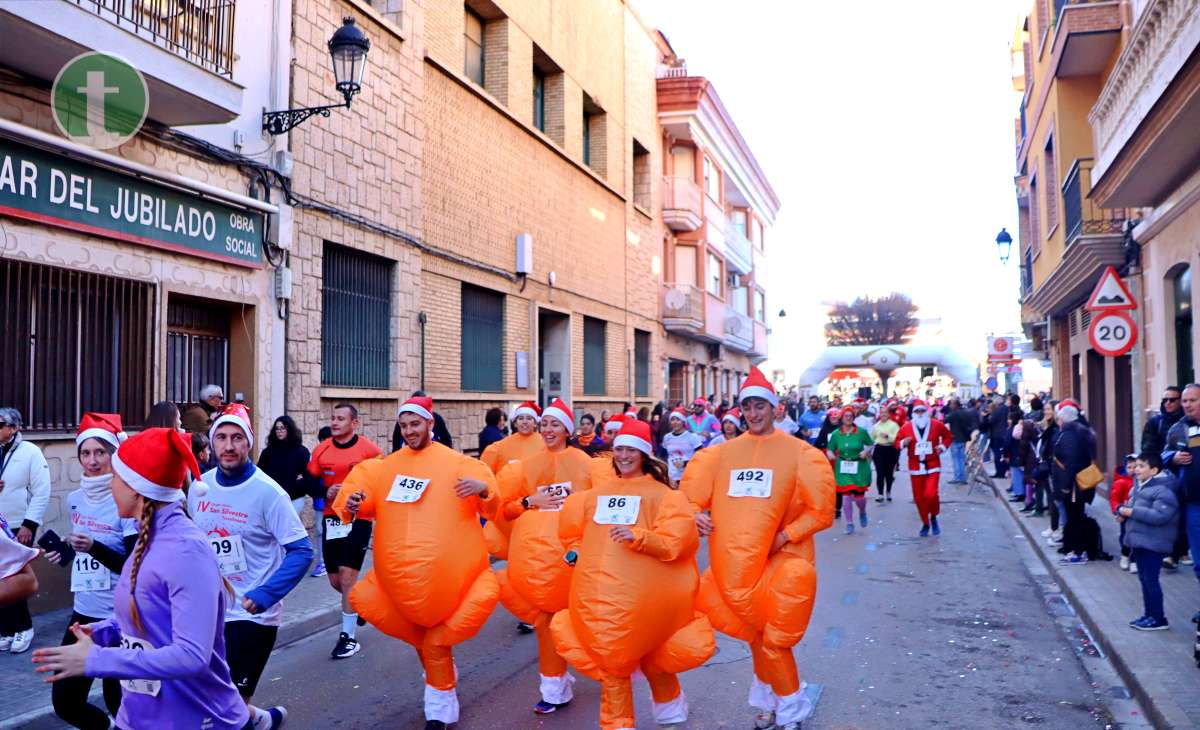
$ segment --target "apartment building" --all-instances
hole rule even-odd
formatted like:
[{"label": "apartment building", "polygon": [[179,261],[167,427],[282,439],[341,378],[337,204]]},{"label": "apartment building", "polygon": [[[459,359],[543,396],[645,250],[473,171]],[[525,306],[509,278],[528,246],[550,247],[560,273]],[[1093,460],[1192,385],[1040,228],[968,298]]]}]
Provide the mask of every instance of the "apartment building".
[{"label": "apartment building", "polygon": [[[87,410],[120,413],[128,429],[140,428],[152,403],[169,399],[187,406],[205,383],[216,383],[253,410],[257,429],[265,429],[272,413],[282,412],[284,323],[277,315],[272,259],[281,207],[237,156],[253,152],[269,160],[275,149],[261,134],[262,109],[284,104],[291,5],[208,0],[177,6],[177,12],[165,15],[139,3],[4,0],[0,5],[0,273],[0,306],[7,322],[0,352],[7,371],[0,381],[0,402],[19,408],[25,420],[24,436],[43,449],[51,468],[53,492],[44,527],[70,532],[64,496],[77,486],[80,473],[73,440],[79,415]],[[141,130],[126,140],[96,138],[91,127],[76,129],[62,110],[57,124],[51,85],[71,60],[89,50],[119,55],[142,73],[146,121]],[[65,571],[38,569],[48,601],[69,602]],[[111,135],[117,112],[101,102],[101,127]]]},{"label": "apartment building", "polygon": [[649,406],[662,392],[662,331],[658,321],[663,188],[656,103],[656,38],[626,2],[610,0],[571,4],[570,12],[559,12],[556,4],[531,0],[430,0],[424,7],[425,48],[422,195],[425,245],[420,264],[419,383],[433,398],[459,446],[474,449],[486,409],[531,399],[544,404],[558,396],[571,403],[577,415],[620,409],[625,401]]},{"label": "apartment building", "polygon": [[1036,0],[1017,34],[1014,83],[1022,95],[1016,126],[1016,193],[1019,215],[1019,250],[1021,270],[1021,312],[1023,329],[1033,343],[1034,354],[1052,363],[1054,397],[1078,399],[1099,436],[1098,455],[1101,464],[1110,464],[1113,455],[1128,453],[1134,441],[1131,357],[1106,358],[1091,348],[1087,337],[1091,316],[1083,307],[1101,273],[1109,265],[1121,267],[1125,261],[1125,228],[1133,213],[1127,209],[1102,207],[1092,194],[1096,153],[1088,116],[1127,41],[1127,2],[1088,0]]},{"label": "apartment building", "polygon": [[1140,417],[1156,411],[1164,387],[1196,382],[1196,357],[1200,350],[1192,314],[1199,301],[1193,292],[1192,273],[1200,263],[1200,163],[1195,156],[1200,125],[1200,4],[1183,0],[1141,0],[1130,3],[1129,37],[1105,81],[1090,114],[1095,152],[1092,199],[1097,205],[1112,209],[1141,209],[1145,212],[1126,244],[1126,259],[1131,265],[1131,282],[1141,294],[1139,314],[1142,336],[1133,354],[1135,367],[1133,394],[1142,404]]},{"label": "apartment building", "polygon": [[744,375],[767,356],[767,295],[759,275],[765,265],[765,234],[774,223],[781,203],[711,82],[703,77],[691,75],[664,35],[658,34],[657,93],[663,160],[661,170],[663,231],[663,282],[660,297],[662,322],[665,329],[665,397],[672,403],[703,396],[733,402]]}]

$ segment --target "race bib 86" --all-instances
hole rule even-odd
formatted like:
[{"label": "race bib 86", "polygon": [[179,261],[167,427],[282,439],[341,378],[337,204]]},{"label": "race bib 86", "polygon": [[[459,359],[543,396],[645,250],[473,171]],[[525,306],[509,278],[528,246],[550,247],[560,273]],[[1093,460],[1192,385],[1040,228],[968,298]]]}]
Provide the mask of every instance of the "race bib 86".
[{"label": "race bib 86", "polygon": [[607,525],[632,525],[636,523],[640,507],[640,496],[617,495],[602,495],[597,497],[596,508],[593,519],[596,524]]}]

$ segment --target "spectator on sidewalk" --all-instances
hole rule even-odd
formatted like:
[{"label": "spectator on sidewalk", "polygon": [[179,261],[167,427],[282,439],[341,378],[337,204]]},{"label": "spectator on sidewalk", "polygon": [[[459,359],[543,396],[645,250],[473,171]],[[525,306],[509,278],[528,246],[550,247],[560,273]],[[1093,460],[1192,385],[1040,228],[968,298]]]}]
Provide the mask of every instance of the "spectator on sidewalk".
[{"label": "spectator on sidewalk", "polygon": [[953,465],[953,479],[951,483],[960,484],[966,484],[966,447],[970,440],[973,432],[979,428],[977,415],[970,409],[964,408],[959,398],[954,397],[949,400],[949,413],[946,419],[946,423],[952,435],[951,454]]},{"label": "spectator on sidewalk", "polygon": [[1010,490],[1010,501],[1024,504],[1026,495],[1025,472],[1023,464],[1019,458],[1019,443],[1023,433],[1023,424],[1022,415],[1019,409],[1015,410],[1009,410],[1009,430],[1007,434],[1008,446],[1005,453],[1010,466],[1011,475]]},{"label": "spectator on sidewalk", "polygon": [[[14,408],[0,408],[0,519],[14,529],[16,541],[27,547],[32,547],[49,502],[51,489],[49,467],[40,449],[32,443],[24,440],[21,435],[22,421],[21,414]],[[0,652],[7,651],[17,654],[28,650],[34,637],[32,621],[26,600],[20,600],[0,609]]]},{"label": "spectator on sidewalk", "polygon": [[1173,546],[1179,517],[1179,505],[1174,488],[1174,478],[1167,472],[1163,472],[1161,456],[1150,451],[1139,455],[1134,468],[1141,484],[1132,496],[1129,504],[1118,508],[1118,515],[1126,521],[1125,542],[1132,550],[1132,556],[1138,567],[1138,575],[1141,585],[1145,614],[1129,623],[1132,628],[1143,631],[1166,630],[1170,625],[1164,614],[1162,590],[1159,579],[1163,559]]},{"label": "spectator on sidewalk", "polygon": [[606,451],[611,450],[611,445],[597,432],[594,417],[589,413],[584,413],[579,419],[579,425],[578,434],[569,439],[568,445],[582,450],[590,456]]},{"label": "spectator on sidewalk", "polygon": [[177,430],[182,429],[182,417],[176,404],[168,400],[164,400],[154,404],[151,408],[143,427],[147,428],[158,427],[173,428]]},{"label": "spectator on sidewalk", "polygon": [[201,433],[208,434],[214,415],[224,406],[224,397],[222,388],[215,384],[207,384],[200,390],[198,402],[182,414],[182,426],[191,433]]},{"label": "spectator on sidewalk", "polygon": [[503,439],[505,435],[500,426],[501,422],[504,417],[504,411],[496,406],[488,410],[485,415],[485,426],[480,432],[478,438],[478,449],[480,454],[490,445]]},{"label": "spectator on sidewalk", "polygon": [[1129,501],[1134,484],[1135,463],[1139,454],[1130,454],[1125,457],[1124,462],[1115,468],[1109,497],[1112,514],[1117,518],[1120,527],[1119,540],[1121,552],[1121,556],[1119,565],[1122,570],[1130,570],[1132,565],[1136,574],[1136,565],[1131,562],[1131,549],[1125,544],[1126,522],[1118,513],[1119,509]]},{"label": "spectator on sidewalk", "polygon": [[1070,400],[1064,400],[1059,404],[1056,414],[1060,428],[1055,448],[1052,477],[1056,498],[1061,499],[1063,542],[1060,552],[1064,554],[1062,562],[1071,565],[1088,563],[1088,553],[1094,552],[1094,536],[1088,527],[1095,522],[1086,516],[1086,505],[1094,499],[1095,489],[1080,489],[1076,480],[1079,473],[1093,463],[1095,456],[1095,434],[1080,419],[1080,410],[1078,404]]},{"label": "spectator on sidewalk", "polygon": [[1038,469],[1039,483],[1046,506],[1050,514],[1050,527],[1042,532],[1042,536],[1047,538],[1047,543],[1052,546],[1061,546],[1063,513],[1060,508],[1059,499],[1055,491],[1052,477],[1053,471],[1055,446],[1060,432],[1060,428],[1055,413],[1058,405],[1058,401],[1050,401],[1045,408],[1046,416],[1043,426]]},{"label": "spectator on sidewalk", "polygon": [[[1200,384],[1189,384],[1181,391],[1182,416],[1168,431],[1162,457],[1163,464],[1169,464],[1180,484],[1183,497],[1180,516],[1186,532],[1196,575],[1200,580]],[[1200,622],[1200,611],[1193,616],[1194,621]]]},{"label": "spectator on sidewalk", "polygon": [[1171,427],[1181,419],[1184,415],[1181,403],[1182,392],[1180,386],[1170,385],[1164,389],[1160,403],[1159,412],[1147,420],[1141,435],[1141,451],[1152,451],[1156,453],[1161,453],[1165,450],[1167,435]]},{"label": "spectator on sidewalk", "polygon": [[302,434],[291,416],[283,415],[276,419],[268,435],[267,444],[259,455],[257,466],[286,492],[297,515],[303,511],[306,497],[318,498],[322,496],[320,486],[307,470],[311,455],[302,442]]},{"label": "spectator on sidewalk", "polygon": [[1015,468],[1020,468],[1022,477],[1024,500],[1024,506],[1020,511],[1024,513],[1030,513],[1035,512],[1038,457],[1037,447],[1042,436],[1036,422],[1026,417],[1014,429],[1016,441],[1015,456]]}]

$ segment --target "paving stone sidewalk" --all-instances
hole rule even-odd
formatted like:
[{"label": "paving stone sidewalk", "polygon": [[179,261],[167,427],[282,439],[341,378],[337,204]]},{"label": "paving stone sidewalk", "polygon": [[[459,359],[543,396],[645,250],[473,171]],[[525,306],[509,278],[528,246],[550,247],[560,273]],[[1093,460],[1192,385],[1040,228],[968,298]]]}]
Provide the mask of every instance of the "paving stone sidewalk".
[{"label": "paving stone sidewalk", "polygon": [[1155,726],[1167,728],[1200,728],[1200,670],[1192,658],[1196,631],[1190,617],[1200,608],[1200,586],[1191,566],[1181,566],[1177,572],[1163,571],[1161,581],[1165,597],[1164,608],[1170,627],[1169,631],[1143,632],[1131,629],[1127,622],[1142,615],[1143,607],[1138,576],[1119,569],[1119,525],[1110,513],[1107,493],[1098,493],[1088,512],[1101,526],[1104,550],[1115,556],[1113,561],[1092,561],[1085,565],[1066,566],[1059,564],[1060,555],[1040,533],[1049,527],[1049,517],[1033,518],[1019,512],[1020,504],[1007,501],[1009,480],[996,480],[997,490],[1019,527],[1014,537],[1027,540],[1056,578],[1099,645],[1108,656]]}]

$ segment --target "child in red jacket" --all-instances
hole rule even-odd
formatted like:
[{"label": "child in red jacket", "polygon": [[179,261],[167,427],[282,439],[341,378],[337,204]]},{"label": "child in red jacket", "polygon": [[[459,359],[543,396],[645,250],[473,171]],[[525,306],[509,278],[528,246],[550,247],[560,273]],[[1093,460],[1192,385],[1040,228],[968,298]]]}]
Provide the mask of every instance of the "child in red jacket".
[{"label": "child in red jacket", "polygon": [[[1128,502],[1135,483],[1130,473],[1133,462],[1137,459],[1137,454],[1130,454],[1125,457],[1124,465],[1118,465],[1115,469],[1109,497],[1112,512],[1115,517],[1119,507]],[[1136,572],[1136,565],[1132,564],[1130,559],[1131,549],[1124,544],[1125,524],[1123,520],[1120,524],[1120,534],[1121,556],[1119,564],[1121,569]]]}]

